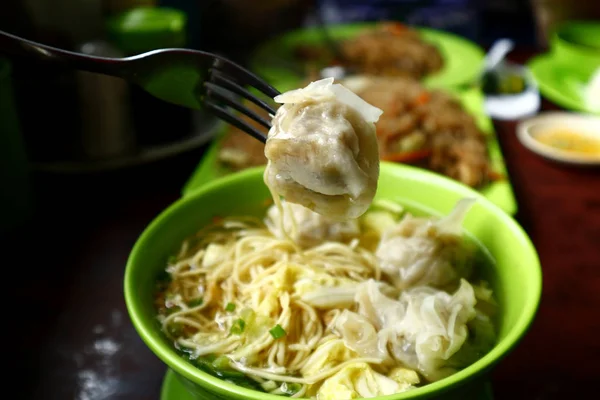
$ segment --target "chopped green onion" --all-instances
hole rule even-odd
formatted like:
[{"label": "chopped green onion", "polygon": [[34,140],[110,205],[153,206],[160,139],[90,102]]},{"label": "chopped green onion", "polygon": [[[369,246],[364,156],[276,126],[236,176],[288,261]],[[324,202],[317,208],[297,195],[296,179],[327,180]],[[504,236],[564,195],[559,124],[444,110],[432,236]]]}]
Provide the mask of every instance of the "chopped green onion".
[{"label": "chopped green onion", "polygon": [[286,331],[278,324],[269,331],[270,333],[274,339],[278,339],[286,335]]},{"label": "chopped green onion", "polygon": [[229,378],[222,377],[225,381],[233,384],[239,386],[253,390],[260,391],[261,388],[257,382],[249,378],[248,379],[245,375],[242,377],[227,377]]},{"label": "chopped green onion", "polygon": [[193,299],[188,302],[188,306],[191,308],[202,305],[203,303],[203,298],[195,298],[197,299]]},{"label": "chopped green onion", "polygon": [[228,378],[232,379],[241,378],[245,378],[245,377],[244,373],[238,371],[230,368],[221,370],[217,369],[215,372],[218,377],[223,378]]},{"label": "chopped green onion", "polygon": [[282,392],[288,395],[293,395],[300,391],[302,387],[302,385],[298,383],[288,383],[284,382],[281,386],[280,388]]},{"label": "chopped green onion", "polygon": [[235,311],[236,307],[237,306],[233,303],[228,303],[225,308],[225,309],[227,312],[231,312]]},{"label": "chopped green onion", "polygon": [[204,357],[198,357],[197,359],[193,360],[192,361],[193,364],[200,369],[212,375],[216,375],[216,372],[212,364],[211,360],[208,359]]},{"label": "chopped green onion", "polygon": [[230,361],[228,357],[224,356],[220,356],[213,361],[212,364],[214,368],[222,370],[231,368],[230,367]]},{"label": "chopped green onion", "polygon": [[177,262],[177,256],[176,256],[173,255],[168,257],[168,264],[173,265],[171,264],[176,264]]},{"label": "chopped green onion", "polygon": [[274,381],[270,380],[261,384],[261,386],[265,391],[270,392],[278,388],[278,384]]},{"label": "chopped green onion", "polygon": [[246,324],[244,320],[240,319],[236,319],[238,320],[235,320],[230,330],[231,333],[240,335],[244,330]]},{"label": "chopped green onion", "polygon": [[224,378],[244,378],[245,376],[243,373],[233,369],[231,367],[230,359],[225,356],[221,356],[212,361],[212,368],[217,376]]}]

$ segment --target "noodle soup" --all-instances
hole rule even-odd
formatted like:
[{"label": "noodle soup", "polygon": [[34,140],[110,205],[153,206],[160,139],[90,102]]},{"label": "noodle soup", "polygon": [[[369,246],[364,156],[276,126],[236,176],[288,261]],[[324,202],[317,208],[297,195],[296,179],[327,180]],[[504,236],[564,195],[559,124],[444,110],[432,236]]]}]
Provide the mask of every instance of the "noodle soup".
[{"label": "noodle soup", "polygon": [[477,361],[495,346],[496,332],[492,319],[496,309],[494,294],[485,281],[477,279],[480,267],[472,242],[466,239],[461,225],[477,198],[460,198],[447,216],[431,217],[414,215],[390,199],[373,202],[378,186],[380,167],[375,125],[382,112],[331,79],[324,79],[273,98],[283,105],[277,110],[264,148],[268,163],[263,176],[274,203],[258,218],[246,215],[218,217],[183,242],[176,254],[169,259],[155,294],[155,310],[163,334],[190,363],[204,372],[243,387],[270,394],[324,400],[369,398],[406,392],[447,377]]},{"label": "noodle soup", "polygon": [[342,221],[334,220],[296,204],[283,202],[279,207],[272,205],[258,217],[219,217],[184,242],[178,252],[168,262],[158,283],[155,299],[156,312],[164,333],[184,358],[203,371],[243,387],[284,396],[336,400],[384,395],[408,391],[446,377],[476,361],[492,348],[496,339],[493,317],[497,309],[492,290],[480,277],[485,276],[486,259],[474,243],[463,234],[461,225],[474,200],[463,198],[446,217],[427,217],[406,210],[399,204],[384,200],[376,201],[360,219]]}]

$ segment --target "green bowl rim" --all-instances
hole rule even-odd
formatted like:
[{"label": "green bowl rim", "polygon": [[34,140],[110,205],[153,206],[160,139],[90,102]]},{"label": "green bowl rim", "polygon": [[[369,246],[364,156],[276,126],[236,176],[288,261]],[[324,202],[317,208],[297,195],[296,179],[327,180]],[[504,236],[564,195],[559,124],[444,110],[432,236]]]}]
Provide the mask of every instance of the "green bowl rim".
[{"label": "green bowl rim", "polygon": [[600,58],[600,47],[594,47],[574,41],[570,40],[564,36],[565,31],[573,27],[579,26],[586,27],[594,24],[600,32],[600,24],[598,21],[590,20],[570,20],[559,24],[554,28],[551,34],[552,47],[560,46],[561,45],[566,46],[572,50],[583,53],[587,55],[596,56]]},{"label": "green bowl rim", "polygon": [[[398,400],[430,395],[442,389],[463,385],[490,369],[509,353],[520,341],[527,332],[535,317],[541,300],[542,282],[542,273],[538,255],[530,239],[521,226],[509,215],[479,193],[468,187],[436,173],[409,166],[382,162],[381,170],[404,170],[410,175],[419,175],[433,185],[449,188],[465,197],[474,197],[478,199],[478,203],[500,218],[520,241],[524,243],[534,264],[527,267],[527,272],[530,283],[530,288],[521,315],[505,337],[487,354],[471,365],[444,379],[407,392],[377,397],[376,400]],[[178,199],[157,216],[146,228],[135,243],[127,262],[124,280],[124,288],[125,300],[129,316],[138,334],[155,355],[161,359],[169,368],[201,387],[209,386],[212,390],[224,396],[245,396],[249,399],[264,400],[281,400],[281,396],[273,395],[237,386],[210,375],[200,370],[181,357],[172,346],[166,345],[152,337],[152,332],[156,331],[156,327],[151,320],[145,320],[141,316],[142,301],[135,296],[136,285],[132,278],[137,256],[142,249],[147,238],[159,230],[164,222],[182,205],[188,203],[221,186],[245,180],[264,171],[264,166],[258,166],[211,181],[188,196]]]}]

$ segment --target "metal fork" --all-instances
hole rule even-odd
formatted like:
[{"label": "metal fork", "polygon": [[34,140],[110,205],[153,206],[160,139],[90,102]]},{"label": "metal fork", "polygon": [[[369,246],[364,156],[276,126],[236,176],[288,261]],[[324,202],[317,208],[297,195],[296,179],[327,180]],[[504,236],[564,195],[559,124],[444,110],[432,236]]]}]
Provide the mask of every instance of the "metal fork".
[{"label": "metal fork", "polygon": [[230,60],[211,53],[188,49],[161,49],[125,58],[105,58],[86,55],[56,48],[31,41],[0,31],[0,52],[14,56],[29,58],[63,67],[118,77],[138,85],[152,95],[162,100],[185,107],[196,109],[205,108],[221,119],[249,134],[264,143],[267,135],[245,121],[236,113],[232,109],[244,114],[268,129],[271,125],[270,121],[262,117],[242,104],[238,96],[259,106],[271,115],[275,115],[275,109],[264,100],[249,91],[245,86],[253,87],[270,99],[281,93],[273,87],[253,73]]}]

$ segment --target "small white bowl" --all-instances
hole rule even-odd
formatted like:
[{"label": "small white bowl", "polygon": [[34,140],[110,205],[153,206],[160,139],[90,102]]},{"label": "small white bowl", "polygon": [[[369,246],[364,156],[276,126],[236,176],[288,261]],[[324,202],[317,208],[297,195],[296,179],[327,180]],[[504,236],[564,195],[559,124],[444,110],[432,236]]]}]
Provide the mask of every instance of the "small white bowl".
[{"label": "small white bowl", "polygon": [[581,165],[600,165],[600,151],[593,153],[587,153],[563,150],[546,144],[536,139],[536,136],[551,131],[569,131],[590,139],[597,140],[600,147],[600,117],[592,115],[569,112],[546,112],[520,122],[517,127],[517,134],[518,138],[525,147],[534,152],[548,159],[560,162]]},{"label": "small white bowl", "polygon": [[505,62],[496,68],[499,74],[515,73],[521,76],[525,81],[525,88],[523,92],[515,94],[485,94],[484,106],[487,114],[492,118],[499,120],[516,120],[535,115],[539,110],[541,106],[541,101],[538,87],[536,82],[528,68],[518,64]]}]

